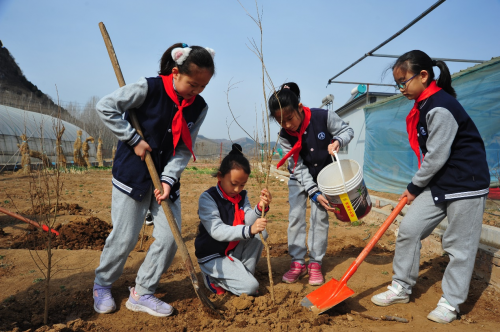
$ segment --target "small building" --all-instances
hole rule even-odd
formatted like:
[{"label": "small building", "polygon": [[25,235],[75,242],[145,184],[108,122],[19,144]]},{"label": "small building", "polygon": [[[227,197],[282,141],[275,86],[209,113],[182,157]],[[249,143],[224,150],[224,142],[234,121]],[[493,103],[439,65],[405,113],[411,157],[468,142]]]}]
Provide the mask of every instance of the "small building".
[{"label": "small building", "polygon": [[365,122],[364,107],[368,104],[372,104],[378,102],[394,95],[396,93],[370,92],[366,93],[366,86],[360,85],[351,91],[351,98],[342,106],[335,111],[339,117],[340,117],[354,129],[354,137],[348,145],[339,151],[340,158],[347,159],[351,159],[357,161],[363,168],[365,148]]}]

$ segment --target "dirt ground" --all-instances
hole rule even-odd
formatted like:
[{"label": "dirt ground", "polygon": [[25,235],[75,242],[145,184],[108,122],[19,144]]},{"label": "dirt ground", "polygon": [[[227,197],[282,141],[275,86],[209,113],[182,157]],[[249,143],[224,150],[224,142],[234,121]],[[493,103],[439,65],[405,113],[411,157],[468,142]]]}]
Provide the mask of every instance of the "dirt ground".
[{"label": "dirt ground", "polygon": [[[500,320],[498,305],[500,293],[474,274],[468,299],[463,306],[460,319],[448,325],[441,325],[427,320],[426,316],[435,306],[441,295],[441,279],[449,257],[422,251],[420,275],[409,304],[400,304],[384,308],[373,305],[370,300],[371,296],[386,289],[391,280],[395,238],[392,233],[385,234],[347,285],[356,292],[353,296],[319,316],[307,310],[299,304],[306,295],[317,288],[309,285],[307,277],[292,285],[281,283],[281,277],[288,269],[290,262],[287,249],[288,192],[286,183],[273,178],[270,184],[273,200],[269,214],[268,227],[276,304],[271,302],[266,258],[262,257],[257,267],[256,276],[260,283],[259,297],[237,297],[231,294],[208,296],[222,312],[224,319],[216,318],[206,312],[195,294],[178,255],[171,266],[163,276],[156,294],[161,299],[173,305],[177,312],[171,317],[159,318],[143,313],[130,312],[125,306],[128,295],[128,286],[133,286],[136,274],[148,247],[155,240],[150,237],[152,226],[146,227],[142,243],[138,241],[136,248],[130,255],[121,278],[114,284],[112,289],[117,305],[117,312],[101,316],[94,312],[92,294],[94,274],[105,239],[110,230],[111,186],[111,171],[94,169],[82,174],[65,174],[61,203],[57,208],[57,229],[61,234],[53,239],[55,268],[57,272],[50,283],[50,300],[49,325],[43,327],[44,277],[35,263],[36,258],[47,254],[44,250],[31,251],[25,248],[40,249],[44,247],[38,242],[40,232],[13,218],[0,213],[0,283],[3,287],[0,306],[0,331],[260,331],[344,331],[423,331],[498,331]],[[331,215],[327,253],[322,264],[326,279],[340,278],[386,217],[372,211],[359,226],[341,222]],[[181,188],[182,210],[182,234],[196,268],[199,272],[194,253],[194,239],[198,229],[197,203],[199,194],[217,182],[210,176],[213,166],[192,163],[183,175]],[[30,177],[4,173],[0,175],[0,207],[19,213],[34,220],[40,207],[32,205],[29,192]],[[353,311],[376,317],[388,315],[406,318],[410,322],[375,321],[359,316]],[[247,185],[251,202],[258,203],[258,185],[254,178]],[[53,206],[49,206],[47,211],[55,211]]]}]

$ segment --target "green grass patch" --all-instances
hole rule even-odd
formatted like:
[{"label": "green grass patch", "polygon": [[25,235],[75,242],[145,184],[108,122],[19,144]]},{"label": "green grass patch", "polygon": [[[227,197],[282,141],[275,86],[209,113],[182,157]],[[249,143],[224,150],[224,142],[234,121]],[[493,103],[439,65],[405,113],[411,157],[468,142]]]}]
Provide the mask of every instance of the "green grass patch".
[{"label": "green grass patch", "polygon": [[192,174],[209,174],[211,175],[217,172],[218,169],[216,168],[199,168],[195,166],[190,166],[192,167],[186,167],[185,170],[186,171]]}]

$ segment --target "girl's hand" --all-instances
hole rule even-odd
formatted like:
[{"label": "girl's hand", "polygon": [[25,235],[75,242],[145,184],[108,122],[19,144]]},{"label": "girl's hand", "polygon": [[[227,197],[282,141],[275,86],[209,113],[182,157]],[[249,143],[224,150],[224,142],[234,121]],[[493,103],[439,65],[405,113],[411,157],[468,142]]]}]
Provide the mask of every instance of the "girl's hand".
[{"label": "girl's hand", "polygon": [[411,203],[415,200],[416,196],[412,194],[407,190],[405,190],[405,192],[399,197],[399,201],[400,200],[405,197],[407,197],[407,205],[411,205]]},{"label": "girl's hand", "polygon": [[151,152],[152,150],[148,143],[146,141],[142,140],[134,147],[134,151],[136,155],[140,157],[142,161],[144,161],[146,153],[146,151],[147,151]]},{"label": "girl's hand", "polygon": [[263,210],[265,210],[266,207],[269,206],[272,200],[272,196],[270,192],[265,188],[263,190],[262,188],[260,199],[260,205]]},{"label": "girl's hand", "polygon": [[251,227],[250,229],[250,233],[253,235],[255,235],[265,230],[267,223],[267,219],[263,218],[258,218],[255,222]]},{"label": "girl's hand", "polygon": [[327,199],[322,195],[320,195],[317,197],[317,201],[328,211],[331,212],[335,212],[335,208],[330,206]]},{"label": "girl's hand", "polygon": [[169,196],[171,188],[167,183],[164,183],[162,182],[163,193],[165,194],[161,195],[160,191],[157,189],[154,190],[154,194],[157,202],[159,203],[157,204],[161,204],[161,201],[167,199]]},{"label": "girl's hand", "polygon": [[333,156],[334,152],[337,152],[337,154],[340,148],[340,144],[336,139],[334,142],[328,145],[328,153]]}]

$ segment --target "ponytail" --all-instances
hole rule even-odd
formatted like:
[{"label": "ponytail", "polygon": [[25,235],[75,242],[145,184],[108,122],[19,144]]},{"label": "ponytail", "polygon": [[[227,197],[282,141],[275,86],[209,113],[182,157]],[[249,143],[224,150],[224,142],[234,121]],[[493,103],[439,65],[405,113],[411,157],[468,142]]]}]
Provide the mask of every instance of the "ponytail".
[{"label": "ponytail", "polygon": [[437,86],[441,87],[441,88],[449,94],[456,98],[457,96],[455,91],[451,84],[452,83],[451,76],[449,69],[445,62],[444,62],[440,60],[433,60],[433,62],[440,70],[440,75],[437,81]]},{"label": "ponytail", "polygon": [[456,98],[456,93],[451,84],[451,75],[447,66],[446,63],[440,60],[432,60],[425,52],[418,50],[413,50],[404,54],[398,58],[392,67],[392,71],[397,67],[405,72],[409,71],[415,74],[419,73],[423,70],[427,71],[429,75],[429,84],[435,77],[433,66],[437,66],[440,70],[440,75],[436,83],[439,87],[452,96]]},{"label": "ponytail", "polygon": [[276,93],[272,94],[269,99],[268,104],[270,112],[270,116],[273,117],[277,111],[281,109],[289,111],[298,111],[300,100],[300,90],[297,84],[293,82],[289,82],[283,84]]},{"label": "ponytail", "polygon": [[172,51],[176,48],[184,48],[188,47],[188,45],[184,43],[176,43],[169,47],[164,53],[160,61],[160,69],[158,73],[160,75],[171,75],[173,67],[178,67],[179,73],[187,75],[191,75],[191,64],[193,64],[200,68],[206,69],[210,71],[213,75],[215,72],[215,67],[214,63],[213,56],[206,48],[198,46],[189,46],[191,50],[189,54],[185,60],[180,64],[175,61],[172,56]]}]

